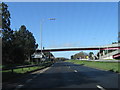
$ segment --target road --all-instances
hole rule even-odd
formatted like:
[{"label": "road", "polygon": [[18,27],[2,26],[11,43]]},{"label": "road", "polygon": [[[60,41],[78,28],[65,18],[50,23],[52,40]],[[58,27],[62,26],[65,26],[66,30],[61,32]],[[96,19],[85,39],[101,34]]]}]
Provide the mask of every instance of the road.
[{"label": "road", "polygon": [[108,90],[108,88],[118,88],[118,75],[120,75],[113,72],[108,71],[104,71],[87,67],[80,65],[73,64],[68,62],[63,62],[61,61],[54,64],[50,67],[42,71],[42,73],[38,71],[37,73],[32,74],[32,77],[28,79],[24,85],[20,85],[16,87],[16,90],[23,88],[29,88],[27,89],[34,88],[96,88],[98,90]]}]

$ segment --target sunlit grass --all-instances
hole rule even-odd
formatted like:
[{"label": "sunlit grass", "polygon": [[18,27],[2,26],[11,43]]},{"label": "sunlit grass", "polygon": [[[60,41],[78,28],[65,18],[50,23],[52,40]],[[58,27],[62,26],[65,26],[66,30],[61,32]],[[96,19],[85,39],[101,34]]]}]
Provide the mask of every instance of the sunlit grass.
[{"label": "sunlit grass", "polygon": [[18,73],[24,73],[32,71],[38,69],[42,68],[44,66],[37,66],[35,67],[23,68],[16,69],[15,68],[13,72]]},{"label": "sunlit grass", "polygon": [[114,62],[99,62],[91,61],[87,61],[73,60],[69,60],[66,62],[71,62],[75,64],[81,64],[85,66],[91,67],[99,69],[111,71],[118,72],[120,73],[120,68],[119,70],[120,63]]},{"label": "sunlit grass", "polygon": [[48,63],[46,64],[38,66],[30,67],[16,69],[13,69],[13,73],[12,70],[5,70],[1,71],[2,73],[2,78],[3,82],[6,81],[7,81],[18,78],[25,75],[29,72],[33,72],[34,71],[39,70],[52,64],[53,63]]},{"label": "sunlit grass", "polygon": [[[24,73],[32,71],[43,68],[44,67],[50,65],[48,64],[41,66],[28,67],[24,68],[13,69],[13,72],[16,73]],[[5,72],[12,72],[12,70],[2,70],[4,71],[0,71],[4,73]]]}]

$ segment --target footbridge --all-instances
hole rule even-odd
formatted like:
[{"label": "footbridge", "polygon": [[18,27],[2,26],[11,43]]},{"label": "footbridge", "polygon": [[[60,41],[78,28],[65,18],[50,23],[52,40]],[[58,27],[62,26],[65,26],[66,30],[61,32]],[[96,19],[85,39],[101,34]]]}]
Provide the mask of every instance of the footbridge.
[{"label": "footbridge", "polygon": [[[37,53],[35,56],[37,56],[38,53],[38,56],[40,56],[41,51],[44,52],[52,52],[67,51],[73,51],[88,50],[99,50],[99,59],[107,59],[120,58],[120,43],[115,43],[117,44],[112,44],[101,46],[97,46],[83,47],[76,47],[64,48],[66,47],[60,48],[48,48],[41,50],[41,49],[36,50],[36,54]],[[109,50],[111,52],[108,53]],[[107,51],[107,52],[106,54],[105,51]]]},{"label": "footbridge", "polygon": [[[42,52],[51,52],[64,51],[73,51],[86,50],[115,50],[120,49],[120,44],[112,44],[108,45],[102,46],[97,46],[83,47],[76,47],[64,48],[66,47],[60,48],[47,48],[42,50]],[[37,52],[40,52],[41,50],[42,49],[38,49]]]}]

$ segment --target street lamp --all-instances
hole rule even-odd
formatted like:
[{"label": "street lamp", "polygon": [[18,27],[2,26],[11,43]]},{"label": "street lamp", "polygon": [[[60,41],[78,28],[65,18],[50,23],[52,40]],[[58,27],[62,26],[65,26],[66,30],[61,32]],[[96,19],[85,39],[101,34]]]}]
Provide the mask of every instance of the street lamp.
[{"label": "street lamp", "polygon": [[[41,42],[41,59],[43,54],[42,51],[42,33],[43,27],[44,19],[42,19],[40,25],[40,30]],[[56,20],[56,18],[48,18],[48,20]]]},{"label": "street lamp", "polygon": [[41,59],[42,57],[42,27],[43,29],[42,25],[43,27],[43,22],[44,20],[42,18],[40,25],[40,32],[41,44]]}]

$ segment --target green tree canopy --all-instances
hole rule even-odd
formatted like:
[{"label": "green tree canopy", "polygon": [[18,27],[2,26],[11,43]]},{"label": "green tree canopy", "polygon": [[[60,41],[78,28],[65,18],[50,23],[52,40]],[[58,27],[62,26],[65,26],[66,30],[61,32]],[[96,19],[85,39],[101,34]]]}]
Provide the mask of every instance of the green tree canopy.
[{"label": "green tree canopy", "polygon": [[88,54],[84,52],[80,52],[76,54],[71,56],[73,60],[74,59],[81,58],[87,58],[85,57],[89,55]]},{"label": "green tree canopy", "polygon": [[3,63],[11,63],[12,62],[11,55],[12,48],[12,44],[13,30],[11,30],[10,25],[10,20],[11,16],[10,18],[10,13],[9,13],[7,4],[6,4],[2,2],[0,5],[1,7],[2,5],[1,11],[2,15],[1,20],[2,18],[2,57]]},{"label": "green tree canopy", "polygon": [[94,53],[92,52],[89,53],[89,58],[92,59],[93,59],[93,57]]},{"label": "green tree canopy", "polygon": [[28,59],[30,60],[31,56],[35,51],[38,45],[37,46],[36,41],[32,33],[27,30],[25,25],[22,25],[19,30],[20,31],[16,31],[14,34],[14,46],[20,48],[22,48],[24,56],[23,54],[24,58],[25,59],[23,60]]}]

